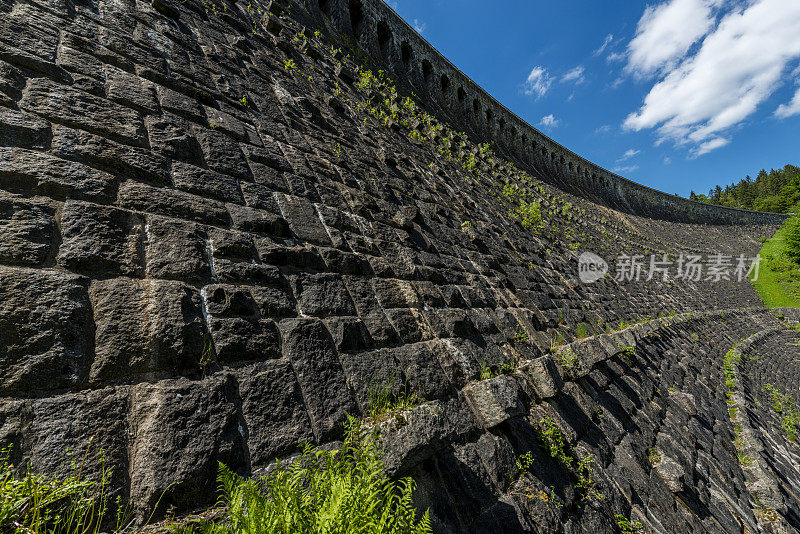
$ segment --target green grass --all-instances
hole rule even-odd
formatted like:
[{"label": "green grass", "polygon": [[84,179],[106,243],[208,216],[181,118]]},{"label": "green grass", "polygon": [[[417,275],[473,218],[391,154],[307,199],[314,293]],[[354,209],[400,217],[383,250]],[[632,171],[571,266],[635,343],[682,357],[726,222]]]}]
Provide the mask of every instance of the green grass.
[{"label": "green grass", "polygon": [[108,483],[111,473],[103,460],[99,480],[92,480],[85,476],[84,469],[89,450],[89,446],[82,459],[72,460],[69,474],[64,478],[47,477],[28,470],[21,475],[10,461],[10,449],[0,450],[0,532],[27,534],[97,534],[108,529],[108,523],[114,523],[109,508],[116,508],[116,531],[120,531],[129,519],[128,509],[120,505],[119,499],[111,502],[108,495]]},{"label": "green grass", "polygon": [[417,519],[412,499],[414,483],[410,477],[395,482],[383,475],[383,465],[373,438],[351,419],[343,446],[335,451],[322,450],[306,445],[301,456],[289,464],[279,463],[270,475],[256,479],[242,479],[220,463],[219,485],[227,511],[220,520],[202,520],[190,525],[176,526],[171,532],[183,534],[251,534],[261,533],[288,534],[311,532],[346,534],[426,534],[432,532],[428,512]]},{"label": "green grass", "polygon": [[760,252],[762,260],[757,280],[750,280],[754,288],[766,307],[800,307],[800,272],[797,265],[790,260],[786,253],[786,227],[778,230],[773,237],[765,242]]}]

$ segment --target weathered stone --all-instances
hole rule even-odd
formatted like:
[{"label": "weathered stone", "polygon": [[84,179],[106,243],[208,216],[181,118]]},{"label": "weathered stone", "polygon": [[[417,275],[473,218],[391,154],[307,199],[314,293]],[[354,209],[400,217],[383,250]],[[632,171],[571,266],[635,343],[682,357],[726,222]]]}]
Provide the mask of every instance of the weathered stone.
[{"label": "weathered stone", "polygon": [[195,127],[196,137],[202,149],[206,164],[213,170],[248,180],[252,179],[247,163],[238,144],[228,136],[211,128]]},{"label": "weathered stone", "polygon": [[359,319],[355,318],[342,317],[340,318],[330,318],[325,321],[339,352],[346,351],[358,351],[372,348],[372,341],[369,332],[363,322]]},{"label": "weathered stone", "polygon": [[276,361],[260,363],[239,372],[239,393],[242,398],[242,411],[248,430],[248,446],[253,468],[262,467],[277,456],[289,453],[303,441],[312,441],[314,437],[301,392],[291,365],[285,359]]},{"label": "weathered stone", "polygon": [[490,379],[471,383],[463,391],[464,395],[473,411],[476,418],[484,429],[490,429],[517,415],[522,414],[522,406],[518,396],[518,386],[512,377],[501,375]]},{"label": "weathered stone", "polygon": [[145,281],[123,278],[92,282],[90,293],[96,327],[95,339],[96,355],[90,371],[90,379],[97,384],[138,374],[161,371],[199,370],[199,363],[204,353],[204,327],[198,291],[179,282]]},{"label": "weathered stone", "polygon": [[214,129],[221,131],[239,140],[258,146],[262,144],[254,127],[239,120],[231,114],[221,110],[212,108],[205,106],[205,113],[208,118],[209,123],[214,125]]},{"label": "weathered stone", "polygon": [[295,236],[301,240],[317,244],[331,246],[331,240],[314,207],[310,202],[296,197],[284,195],[278,195],[278,202],[284,217],[288,223],[291,230]]},{"label": "weathered stone", "polygon": [[177,114],[204,125],[208,123],[203,108],[194,98],[184,95],[166,87],[158,85],[156,88],[161,107],[166,110]]},{"label": "weathered stone", "polygon": [[29,265],[41,265],[51,253],[55,236],[54,207],[45,202],[36,202],[10,196],[0,196],[0,262],[8,264]]},{"label": "weathered stone", "polygon": [[211,279],[211,270],[209,262],[205,236],[195,223],[157,217],[149,217],[145,226],[146,236],[146,272],[148,276],[166,279],[174,279],[195,282],[203,282]]},{"label": "weathered stone", "polygon": [[107,102],[94,96],[44,78],[37,78],[29,80],[22,99],[19,104],[21,109],[34,113],[54,122],[96,133],[131,145],[146,146],[146,133],[142,119],[138,112],[126,108],[109,106]]},{"label": "weathered stone", "polygon": [[172,169],[172,180],[175,187],[186,192],[217,199],[225,202],[244,203],[241,191],[235,178],[204,169],[190,164],[175,162]]},{"label": "weathered stone", "polygon": [[224,204],[214,200],[207,199],[179,191],[168,189],[161,189],[128,180],[119,186],[118,203],[123,208],[163,215],[169,217],[181,218],[205,223],[225,225],[229,223],[229,216]]},{"label": "weathered stone", "polygon": [[203,163],[203,154],[199,143],[191,131],[190,123],[181,117],[168,113],[156,116],[146,116],[144,120],[149,134],[150,144],[155,152],[162,156],[199,165]]},{"label": "weathered stone", "polygon": [[426,344],[419,343],[405,345],[392,350],[393,353],[409,382],[408,387],[420,397],[427,400],[440,398],[451,392],[452,386],[444,373],[437,357],[431,351]]},{"label": "weathered stone", "polygon": [[229,203],[228,209],[233,222],[233,227],[238,230],[253,233],[264,234],[279,237],[290,237],[291,235],[288,224],[280,215],[267,211],[254,209]]},{"label": "weathered stone", "polygon": [[323,274],[312,274],[296,275],[292,277],[295,292],[301,312],[307,315],[318,316],[355,315],[355,308],[341,277],[335,274],[327,273]]},{"label": "weathered stone", "polygon": [[0,147],[0,187],[10,191],[32,192],[38,194],[42,194],[61,199],[67,197],[101,201],[106,200],[111,196],[116,181],[113,176],[78,163],[58,158],[39,152],[18,148],[8,148]]},{"label": "weathered stone", "polygon": [[558,393],[563,386],[563,381],[554,362],[550,356],[543,356],[532,360],[526,361],[519,365],[518,370],[521,375],[533,386],[535,393],[540,399],[546,399],[552,397]]},{"label": "weathered stone", "polygon": [[106,89],[108,98],[114,101],[133,108],[145,114],[156,113],[158,109],[155,87],[153,83],[115,67],[107,65],[105,70],[106,76]]},{"label": "weathered stone", "polygon": [[273,359],[281,356],[280,337],[277,327],[273,321],[242,317],[211,317],[209,321],[209,327],[216,351],[221,362],[229,362]]},{"label": "weathered stone", "polygon": [[283,341],[283,355],[291,360],[294,369],[304,397],[316,438],[321,442],[336,438],[341,431],[347,415],[355,413],[356,405],[349,391],[344,373],[340,364],[330,335],[321,321],[312,319],[284,319],[280,324]]},{"label": "weathered stone", "polygon": [[673,493],[678,493],[684,490],[684,470],[682,466],[672,459],[663,455],[661,461],[655,464],[654,469],[660,478]]},{"label": "weathered stone", "polygon": [[29,395],[33,392],[78,386],[85,383],[92,352],[94,329],[87,291],[83,279],[67,274],[19,268],[0,267],[0,339],[0,392],[4,395]]},{"label": "weathered stone", "polygon": [[131,392],[130,426],[134,438],[130,449],[131,499],[140,518],[145,519],[161,500],[157,515],[171,505],[178,510],[189,511],[198,503],[213,500],[216,494],[215,482],[219,461],[235,471],[248,470],[243,422],[236,407],[236,380],[229,374],[218,374],[201,381],[191,381],[184,378],[137,385]]},{"label": "weathered stone", "polygon": [[53,125],[52,154],[64,158],[77,160],[91,166],[113,174],[164,184],[168,183],[170,172],[169,161],[165,158],[153,153],[149,150],[121,144],[101,136],[60,125]]},{"label": "weathered stone", "polygon": [[0,146],[16,146],[28,148],[46,148],[49,143],[51,135],[50,124],[35,115],[16,110],[0,107]]},{"label": "weathered stone", "polygon": [[58,255],[58,263],[74,271],[119,274],[137,276],[143,273],[143,258],[141,252],[144,227],[144,222],[139,216],[123,210],[76,201],[67,201],[64,206],[61,221],[62,241]]}]

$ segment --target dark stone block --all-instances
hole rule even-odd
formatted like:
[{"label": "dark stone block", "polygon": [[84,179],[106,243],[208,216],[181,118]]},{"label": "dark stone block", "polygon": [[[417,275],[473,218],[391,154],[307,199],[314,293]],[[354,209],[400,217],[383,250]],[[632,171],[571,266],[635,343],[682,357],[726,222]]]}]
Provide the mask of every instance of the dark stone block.
[{"label": "dark stone block", "polygon": [[450,393],[453,389],[442,368],[437,357],[426,344],[419,343],[391,349],[408,381],[408,388],[425,400],[438,399]]},{"label": "dark stone block", "polygon": [[313,441],[314,437],[299,385],[295,377],[291,364],[285,360],[260,363],[237,372],[240,381],[239,392],[242,399],[242,413],[248,429],[248,442],[252,468],[263,467],[277,456],[288,454],[303,441]]},{"label": "dark stone block", "polygon": [[62,241],[57,258],[59,264],[73,271],[80,272],[106,273],[139,276],[143,271],[143,258],[141,253],[144,223],[140,217],[128,211],[76,201],[67,201],[64,206],[61,222]]},{"label": "dark stone block", "polygon": [[27,265],[40,265],[50,256],[56,231],[54,221],[54,207],[47,203],[31,201],[8,196],[0,196],[0,262],[8,264]]},{"label": "dark stone block", "polygon": [[147,146],[147,136],[142,119],[138,112],[128,108],[109,106],[108,102],[84,92],[55,82],[46,78],[31,79],[19,104],[21,108],[41,116],[51,121],[92,132],[136,146]]},{"label": "dark stone block", "polygon": [[145,121],[152,149],[158,154],[165,157],[199,165],[204,162],[202,149],[199,143],[190,130],[190,123],[181,117],[167,113],[157,116],[145,116]]},{"label": "dark stone block", "polygon": [[229,224],[230,218],[224,204],[214,200],[207,199],[179,191],[169,189],[157,188],[129,180],[120,185],[118,197],[118,204],[124,208],[172,217],[193,220],[198,222],[225,225]]},{"label": "dark stone block", "polygon": [[108,98],[114,101],[135,109],[145,114],[155,113],[159,111],[159,107],[156,97],[155,85],[151,82],[112,66],[106,65],[106,89]]},{"label": "dark stone block", "polygon": [[29,269],[0,267],[0,339],[0,393],[7,395],[29,394],[34,391],[78,386],[85,383],[93,348],[94,327],[87,291],[82,278],[55,272],[39,272]]},{"label": "dark stone block", "polygon": [[195,223],[157,217],[149,217],[146,229],[146,272],[148,276],[165,279],[175,279],[193,282],[207,282],[211,277],[211,269],[208,261],[206,245],[206,237]]},{"label": "dark stone block", "polygon": [[218,358],[223,362],[231,362],[251,360],[262,360],[278,358],[281,354],[280,337],[277,327],[273,321],[242,317],[210,317],[209,322],[209,327]]},{"label": "dark stone block", "polygon": [[211,128],[198,127],[194,128],[197,139],[201,146],[206,164],[213,170],[252,181],[250,170],[238,144],[228,136]]},{"label": "dark stone block", "polygon": [[339,352],[346,351],[360,351],[372,348],[373,344],[368,330],[362,321],[356,318],[348,318],[334,318],[326,319],[326,323]]},{"label": "dark stone block", "polygon": [[159,517],[171,505],[178,511],[194,510],[199,503],[211,503],[216,497],[216,477],[219,461],[233,470],[242,472],[248,469],[243,423],[236,405],[238,393],[235,380],[231,375],[219,374],[197,382],[184,379],[166,380],[152,384],[138,384],[131,393],[130,427],[134,439],[130,446],[131,500],[135,505],[139,519],[145,519],[160,501],[155,517]]},{"label": "dark stone block", "polygon": [[291,233],[287,221],[281,216],[270,211],[259,210],[233,204],[229,204],[228,209],[233,222],[233,227],[241,231],[262,234],[279,237],[290,237]]},{"label": "dark stone block", "polygon": [[111,197],[116,181],[112,175],[91,168],[79,163],[58,158],[35,151],[18,148],[8,148],[0,147],[0,187],[8,191],[41,194],[60,199],[68,197],[99,201],[107,200]]},{"label": "dark stone block", "polygon": [[179,282],[143,281],[125,278],[119,278],[93,282],[90,291],[95,324],[97,328],[95,336],[96,355],[90,371],[90,379],[94,382],[103,382],[143,373],[166,370],[175,371],[198,369],[204,349],[204,327],[201,308],[200,296],[197,290]]},{"label": "dark stone block", "polygon": [[35,115],[16,110],[0,107],[0,146],[16,146],[28,148],[46,148],[49,144],[51,136],[50,124]]},{"label": "dark stone block", "polygon": [[313,319],[285,319],[280,324],[283,341],[283,354],[291,360],[307,406],[316,438],[321,443],[338,437],[346,420],[346,414],[354,414],[357,408],[348,388],[346,378],[338,359],[334,345],[329,333],[321,321]]},{"label": "dark stone block", "polygon": [[289,225],[293,233],[298,239],[320,245],[331,246],[331,240],[316,211],[312,203],[306,200],[296,197],[284,195],[278,195],[278,200],[281,210]]},{"label": "dark stone block", "polygon": [[237,181],[235,178],[189,164],[174,161],[172,169],[172,182],[176,188],[193,194],[212,198],[226,202],[243,204],[244,200]]},{"label": "dark stone block", "polygon": [[355,308],[341,277],[335,274],[327,273],[323,274],[301,274],[291,276],[301,313],[313,316],[349,316],[357,314]]},{"label": "dark stone block", "polygon": [[170,164],[168,159],[153,153],[149,150],[121,144],[101,136],[59,125],[53,125],[52,153],[57,156],[80,161],[86,164],[113,174],[164,184],[168,183],[170,172]]}]

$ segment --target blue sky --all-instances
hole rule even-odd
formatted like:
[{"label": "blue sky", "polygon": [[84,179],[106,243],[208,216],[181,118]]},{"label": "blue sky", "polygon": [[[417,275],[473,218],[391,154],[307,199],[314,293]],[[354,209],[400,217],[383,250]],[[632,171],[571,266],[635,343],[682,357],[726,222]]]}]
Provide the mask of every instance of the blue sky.
[{"label": "blue sky", "polygon": [[510,109],[560,143],[600,165],[646,185],[672,193],[706,192],[709,188],[790,163],[800,163],[800,0],[665,0],[648,2],[580,0],[559,1],[389,0],[389,4],[458,67]]}]

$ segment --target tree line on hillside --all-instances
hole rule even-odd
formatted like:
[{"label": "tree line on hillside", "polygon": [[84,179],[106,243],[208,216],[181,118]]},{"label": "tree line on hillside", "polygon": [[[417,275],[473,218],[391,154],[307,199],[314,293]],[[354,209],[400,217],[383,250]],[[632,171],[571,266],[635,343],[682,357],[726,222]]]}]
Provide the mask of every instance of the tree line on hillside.
[{"label": "tree line on hillside", "polygon": [[762,211],[782,213],[796,212],[800,205],[800,167],[792,165],[786,165],[783,169],[766,171],[762,169],[754,179],[748,176],[738,182],[722,187],[718,185],[709,191],[708,195],[691,192],[690,199],[702,202],[731,207]]}]

